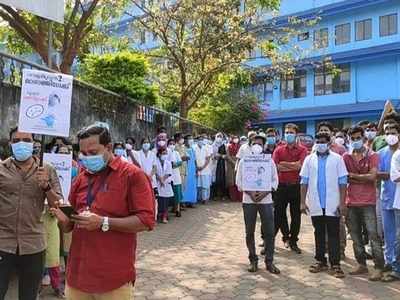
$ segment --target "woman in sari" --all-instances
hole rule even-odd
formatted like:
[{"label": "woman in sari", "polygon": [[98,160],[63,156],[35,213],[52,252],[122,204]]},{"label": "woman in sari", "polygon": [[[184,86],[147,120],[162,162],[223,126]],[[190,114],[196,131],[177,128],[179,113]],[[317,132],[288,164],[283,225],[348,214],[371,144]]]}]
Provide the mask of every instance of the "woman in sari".
[{"label": "woman in sari", "polygon": [[232,136],[230,144],[228,145],[227,158],[227,166],[226,173],[227,185],[231,201],[240,202],[242,199],[242,193],[238,191],[238,189],[235,182],[235,166],[237,161],[237,157],[236,156],[238,152],[240,147],[239,138],[238,136]]}]

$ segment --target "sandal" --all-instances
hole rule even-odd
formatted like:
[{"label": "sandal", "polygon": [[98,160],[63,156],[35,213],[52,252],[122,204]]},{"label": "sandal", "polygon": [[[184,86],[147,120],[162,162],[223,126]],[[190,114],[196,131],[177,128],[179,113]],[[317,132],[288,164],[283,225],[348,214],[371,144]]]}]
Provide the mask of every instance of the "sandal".
[{"label": "sandal", "polygon": [[343,278],[345,277],[345,273],[343,271],[340,266],[332,266],[330,272],[330,274],[336,278]]},{"label": "sandal", "polygon": [[328,266],[326,264],[319,262],[315,263],[315,264],[310,266],[309,268],[309,272],[313,273],[317,273],[322,272],[328,270]]}]

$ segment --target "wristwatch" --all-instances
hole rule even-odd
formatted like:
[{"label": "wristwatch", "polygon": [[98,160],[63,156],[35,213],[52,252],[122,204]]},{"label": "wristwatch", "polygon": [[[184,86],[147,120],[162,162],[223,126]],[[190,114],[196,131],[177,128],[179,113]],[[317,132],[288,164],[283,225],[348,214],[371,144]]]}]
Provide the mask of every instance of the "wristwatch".
[{"label": "wristwatch", "polygon": [[109,223],[109,219],[108,217],[104,217],[103,220],[103,222],[101,228],[102,231],[105,232],[109,231],[110,228]]}]

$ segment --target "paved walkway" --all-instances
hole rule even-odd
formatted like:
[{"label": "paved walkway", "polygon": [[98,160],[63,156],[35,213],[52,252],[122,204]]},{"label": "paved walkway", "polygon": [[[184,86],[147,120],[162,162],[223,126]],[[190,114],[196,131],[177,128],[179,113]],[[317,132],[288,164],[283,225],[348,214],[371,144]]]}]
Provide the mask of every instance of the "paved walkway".
[{"label": "paved walkway", "polygon": [[[283,299],[308,300],[319,299],[323,300],[346,299],[367,300],[371,299],[388,300],[400,299],[400,283],[387,284],[370,282],[364,277],[347,277],[343,280],[334,278],[326,273],[312,274],[308,272],[308,267],[313,261],[313,232],[308,217],[303,217],[303,224],[299,246],[303,249],[303,255],[298,255],[285,249],[278,236],[276,247],[276,263],[283,273],[277,276],[266,272],[261,263],[259,272],[255,274],[247,273],[247,251],[245,247],[243,218],[240,203],[214,203],[186,211],[181,219],[172,218],[170,224],[159,226],[154,232],[142,234],[139,241],[138,280],[136,285],[135,300],[172,299]],[[349,258],[342,264],[346,274],[354,263],[351,247],[348,246],[346,254]],[[41,299],[49,300],[54,298],[46,296]]]}]

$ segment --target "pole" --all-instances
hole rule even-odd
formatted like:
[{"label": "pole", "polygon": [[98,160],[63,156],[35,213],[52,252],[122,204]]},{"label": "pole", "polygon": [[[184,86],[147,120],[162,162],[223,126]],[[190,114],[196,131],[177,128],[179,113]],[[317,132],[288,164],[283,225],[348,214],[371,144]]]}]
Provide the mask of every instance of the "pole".
[{"label": "pole", "polygon": [[[52,69],[52,50],[53,38],[52,21],[49,20],[48,27],[48,61],[47,63],[49,68]],[[43,165],[43,159],[45,148],[45,135],[42,134],[41,137],[41,144],[40,163],[41,168]]]}]

